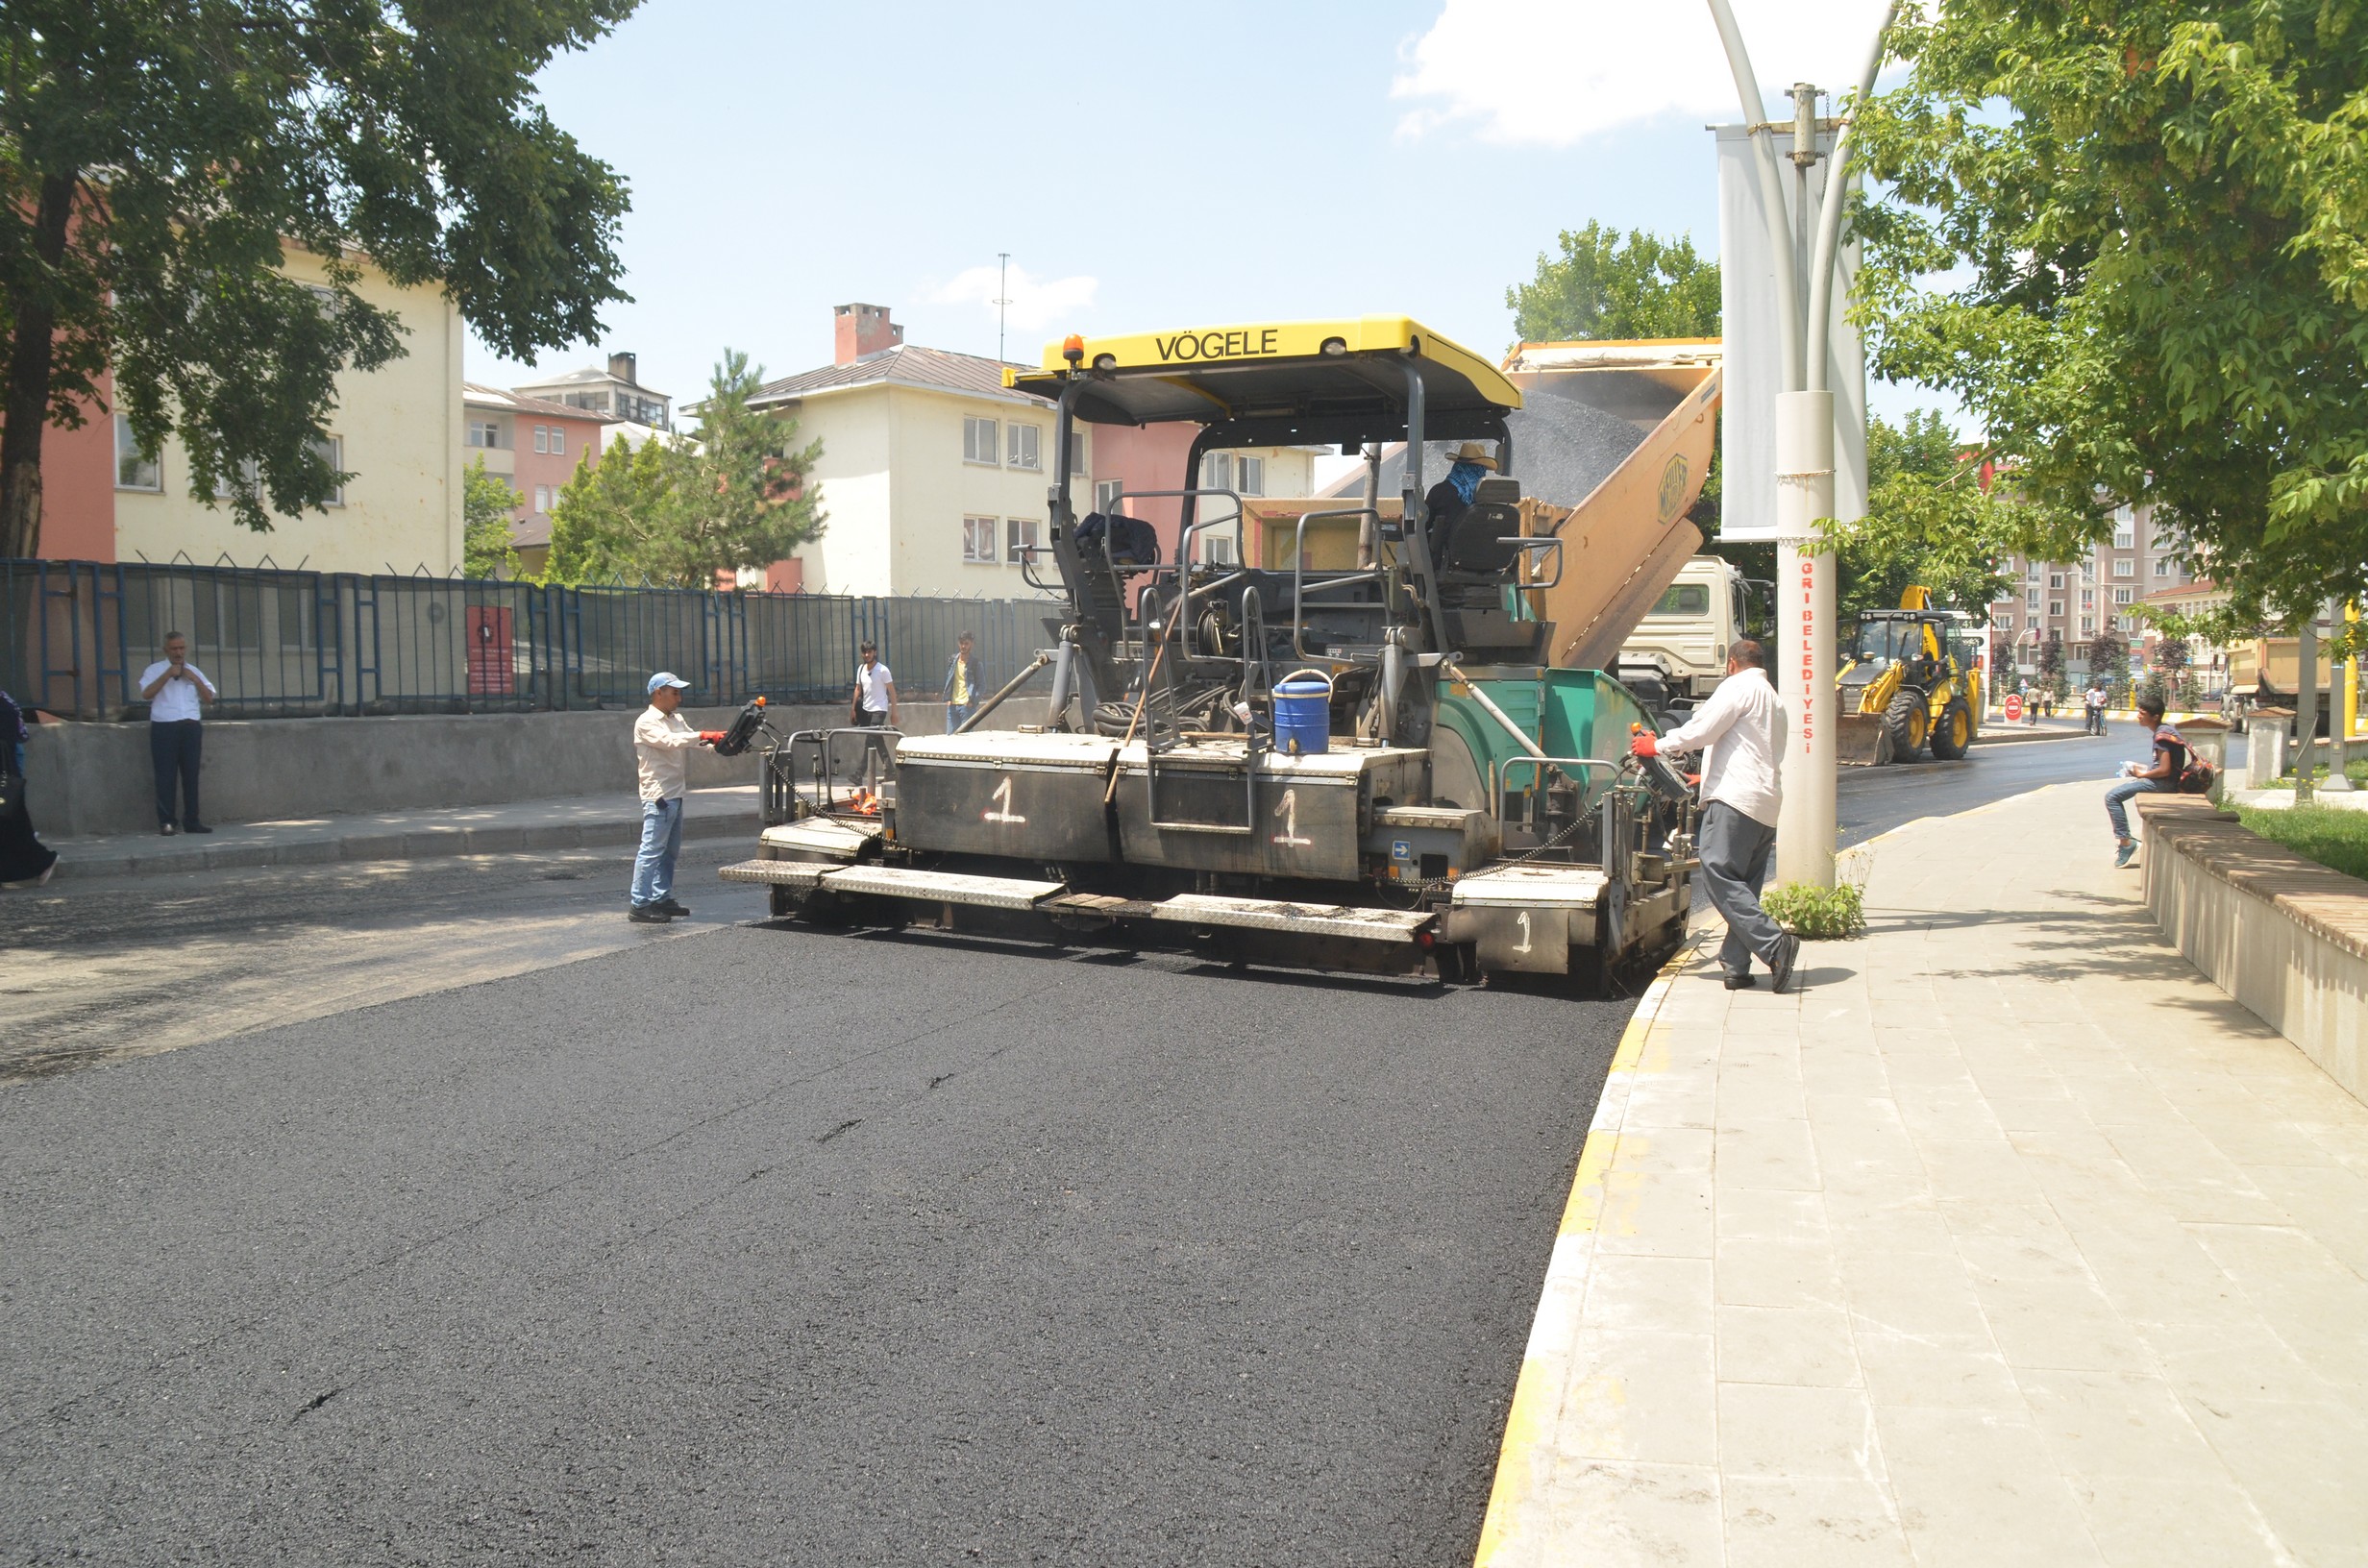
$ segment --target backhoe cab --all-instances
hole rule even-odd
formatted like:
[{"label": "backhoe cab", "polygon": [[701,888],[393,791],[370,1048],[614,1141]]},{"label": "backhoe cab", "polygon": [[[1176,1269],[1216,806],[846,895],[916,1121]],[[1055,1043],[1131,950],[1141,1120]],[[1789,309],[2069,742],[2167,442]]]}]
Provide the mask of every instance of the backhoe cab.
[{"label": "backhoe cab", "polygon": [[[1036,669],[1049,671],[1039,720],[1014,730],[979,727],[1008,689],[953,736],[903,738],[882,787],[851,812],[807,764],[832,754],[832,736],[791,737],[770,757],[760,857],[723,874],[773,886],[775,913],[825,923],[916,924],[1076,943],[1178,947],[1226,960],[1470,979],[1497,970],[1601,976],[1615,962],[1674,943],[1690,909],[1694,803],[1666,768],[1627,757],[1627,737],[1646,712],[1603,673],[1544,668],[1552,633],[1521,591],[1560,579],[1561,541],[1523,536],[1508,416],[1521,396],[1492,366],[1407,317],[1373,317],[1069,340],[1005,381],[1055,408],[1049,536],[1024,563],[1031,584],[1057,596]],[[1174,490],[1181,526],[1164,550],[1138,519],[1076,511],[1070,458],[1079,423],[1130,426],[1171,421],[1199,426]],[[1375,502],[1259,501],[1254,529],[1238,492],[1197,483],[1207,452],[1320,443],[1348,452],[1401,439],[1407,453],[1400,495]],[[1485,442],[1496,467],[1463,498],[1429,505],[1423,441]]]},{"label": "backhoe cab", "polygon": [[1912,585],[1905,591],[1899,610],[1862,611],[1838,677],[1840,699],[1839,761],[1862,767],[1912,760],[1927,748],[1936,760],[1963,758],[1976,735],[1983,705],[1982,677],[1961,634],[1961,617],[1934,607],[1929,589]]}]

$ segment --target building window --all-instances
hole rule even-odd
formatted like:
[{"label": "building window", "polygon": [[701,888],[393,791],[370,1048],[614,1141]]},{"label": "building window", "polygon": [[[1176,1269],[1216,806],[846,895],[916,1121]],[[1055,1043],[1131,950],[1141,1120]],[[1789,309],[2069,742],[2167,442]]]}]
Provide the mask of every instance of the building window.
[{"label": "building window", "polygon": [[[333,435],[315,444],[314,449],[332,470],[343,471],[342,437]],[[326,505],[342,507],[345,503],[344,483],[340,480],[324,502]]]},{"label": "building window", "polygon": [[536,485],[534,489],[533,511],[537,514],[548,514],[554,507],[555,501],[555,488],[549,485]]},{"label": "building window", "polygon": [[2134,548],[2134,526],[2127,521],[2117,521],[2113,535],[2112,548],[2116,550],[2130,550]]},{"label": "building window", "polygon": [[1998,627],[2002,630],[2010,631],[2014,628],[2015,618],[2012,613],[1999,615],[1996,619]]},{"label": "building window", "polygon": [[1123,480],[1105,480],[1097,482],[1095,486],[1095,510],[1105,515],[1112,514],[1120,504],[1124,492]]},{"label": "building window", "polygon": [[1205,564],[1216,566],[1228,566],[1236,564],[1236,539],[1230,532],[1222,533],[1210,532],[1200,535],[1198,548],[1201,559]]},{"label": "building window", "polygon": [[1081,429],[1073,428],[1071,460],[1071,471],[1073,476],[1081,477],[1090,474],[1090,469],[1085,433]]},{"label": "building window", "polygon": [[2083,609],[2092,608],[2095,602],[2095,589],[2085,587],[2080,590],[2080,602]]},{"label": "building window", "polygon": [[[2085,663],[2089,659],[2090,648],[2087,643],[2076,643],[2070,649],[2071,657],[2078,662]],[[2093,630],[2093,626],[2084,626],[2084,629]]]},{"label": "building window", "polygon": [[2030,587],[2026,593],[2026,604],[2029,609],[2035,611],[2041,603],[2040,591],[2037,587]]},{"label": "building window", "polygon": [[2134,577],[2135,574],[2135,561],[2126,558],[2120,558],[2111,562],[2111,576],[2116,578],[2127,578]]},{"label": "building window", "polygon": [[114,420],[115,463],[115,485],[117,489],[159,493],[162,491],[160,456],[149,457],[141,454],[128,416],[117,414]]},{"label": "building window", "polygon": [[533,450],[537,453],[548,453],[549,429],[545,426],[535,425],[532,431]]},{"label": "building window", "polygon": [[1014,422],[1008,426],[1007,467],[1033,471],[1041,469],[1041,429],[1032,425]]},{"label": "building window", "polygon": [[1244,455],[1237,460],[1238,490],[1246,496],[1262,496],[1266,494],[1264,482],[1265,457]]},{"label": "building window", "polygon": [[473,421],[468,422],[466,445],[472,449],[498,450],[502,449],[501,427],[497,421]]},{"label": "building window", "polygon": [[2049,575],[2048,586],[2051,590],[2060,591],[2065,587],[2066,579],[2064,574],[2058,573]]},{"label": "building window", "polygon": [[2064,613],[2062,600],[2051,600],[2048,603],[2048,615],[2052,618],[2060,618]]},{"label": "building window", "polygon": [[[2080,618],[2080,630],[2085,634],[2094,634],[2097,619],[2092,615],[2084,615]],[[2081,656],[2085,657],[2084,650]]]},{"label": "building window", "polygon": [[964,461],[999,467],[999,422],[993,419],[964,418]]},{"label": "building window", "polygon": [[555,454],[564,454],[566,451],[566,439],[564,427],[551,427],[549,453]]},{"label": "building window", "polygon": [[1228,491],[1234,489],[1232,453],[1213,453],[1204,455],[1201,487],[1208,490]]},{"label": "building window", "polygon": [[997,548],[998,521],[995,517],[965,516],[962,520],[962,559],[967,563],[995,564],[998,558]]},{"label": "building window", "polygon": [[2174,557],[2164,556],[2154,561],[2153,574],[2158,578],[2170,578],[2174,576],[2175,562]]},{"label": "building window", "polygon": [[1036,547],[1038,524],[1034,519],[1010,518],[1006,520],[1007,562],[1016,564],[1024,560],[1024,552]]},{"label": "building window", "polygon": [[2113,601],[2117,605],[2127,605],[2134,602],[2134,588],[2124,587],[2116,587],[2112,590]]},{"label": "building window", "polygon": [[2080,564],[2079,573],[2081,579],[2085,582],[2091,582],[2095,580],[2096,571],[2093,559],[2084,561]]}]

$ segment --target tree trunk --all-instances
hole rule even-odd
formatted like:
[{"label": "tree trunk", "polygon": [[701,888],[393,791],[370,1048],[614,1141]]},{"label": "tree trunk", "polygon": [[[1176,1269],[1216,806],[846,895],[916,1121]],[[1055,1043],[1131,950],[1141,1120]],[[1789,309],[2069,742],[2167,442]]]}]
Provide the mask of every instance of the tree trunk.
[{"label": "tree trunk", "polygon": [[44,177],[35,216],[35,252],[47,277],[33,287],[13,289],[9,304],[15,327],[9,354],[4,429],[0,428],[0,557],[32,557],[38,553],[42,502],[41,453],[48,412],[56,318],[53,280],[63,259],[76,182],[70,175]]}]

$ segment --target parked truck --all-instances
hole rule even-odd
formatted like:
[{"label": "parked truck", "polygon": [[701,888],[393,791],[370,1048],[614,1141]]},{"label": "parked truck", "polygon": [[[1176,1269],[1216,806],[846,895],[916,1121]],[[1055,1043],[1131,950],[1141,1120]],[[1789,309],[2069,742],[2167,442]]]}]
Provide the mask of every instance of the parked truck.
[{"label": "parked truck", "polygon": [[1622,683],[1656,710],[1681,712],[1711,694],[1725,677],[1728,652],[1733,644],[1749,634],[1749,585],[1740,570],[1719,556],[1700,555],[1689,559],[1630,633],[1616,655],[1616,673]]}]

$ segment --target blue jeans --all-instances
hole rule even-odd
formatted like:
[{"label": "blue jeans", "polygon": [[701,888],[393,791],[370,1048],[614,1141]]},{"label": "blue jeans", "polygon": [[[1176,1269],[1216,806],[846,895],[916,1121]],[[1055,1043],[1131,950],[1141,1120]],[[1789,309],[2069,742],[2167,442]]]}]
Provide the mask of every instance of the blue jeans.
[{"label": "blue jeans", "polygon": [[2169,793],[2169,780],[2134,778],[2120,781],[2109,788],[2106,796],[2106,807],[2116,840],[2124,840],[2131,837],[2127,819],[2126,802],[2136,796],[2154,793]]},{"label": "blue jeans", "polygon": [[672,896],[677,859],[682,835],[684,800],[678,798],[643,802],[642,834],[629,894],[635,907],[663,902]]},{"label": "blue jeans", "polygon": [[975,712],[976,703],[961,704],[949,703],[946,713],[946,733],[951,734]]}]

